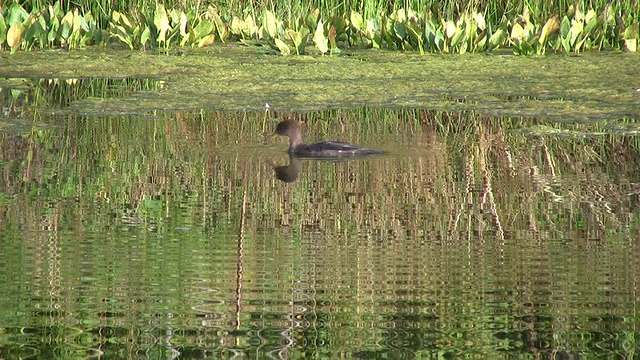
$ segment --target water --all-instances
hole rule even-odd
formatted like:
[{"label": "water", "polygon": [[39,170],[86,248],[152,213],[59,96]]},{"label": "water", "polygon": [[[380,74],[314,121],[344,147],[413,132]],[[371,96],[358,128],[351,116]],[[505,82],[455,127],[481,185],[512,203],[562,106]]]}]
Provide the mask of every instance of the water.
[{"label": "water", "polygon": [[[635,357],[638,347],[637,289],[639,268],[638,141],[626,131],[634,131],[635,121],[627,121],[623,130],[612,132],[610,123],[564,124],[524,118],[489,118],[469,113],[359,108],[305,113],[183,111],[100,117],[91,114],[45,113],[27,106],[5,115],[0,136],[0,356],[4,358],[208,358],[240,356],[258,358],[390,358]],[[387,155],[347,161],[300,161],[282,182],[276,170],[291,164],[284,139],[267,137],[284,116],[303,121],[308,140],[336,139],[391,152]]]}]

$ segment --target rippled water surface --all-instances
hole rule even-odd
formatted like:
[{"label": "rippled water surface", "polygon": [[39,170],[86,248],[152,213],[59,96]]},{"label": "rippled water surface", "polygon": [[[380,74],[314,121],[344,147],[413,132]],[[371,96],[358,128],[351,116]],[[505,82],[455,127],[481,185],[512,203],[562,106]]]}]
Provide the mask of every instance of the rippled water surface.
[{"label": "rippled water surface", "polygon": [[[635,137],[612,130],[612,122],[561,125],[538,119],[484,117],[474,113],[359,108],[306,113],[153,112],[142,116],[101,117],[30,112],[28,125],[17,115],[5,110],[0,137],[0,358],[207,358],[241,356],[257,358],[389,358],[636,357],[638,348],[639,200],[639,142]],[[308,140],[337,139],[387,151],[387,155],[344,161],[290,160],[285,139],[267,137],[282,117],[302,121]],[[634,129],[634,120],[614,125]]]}]

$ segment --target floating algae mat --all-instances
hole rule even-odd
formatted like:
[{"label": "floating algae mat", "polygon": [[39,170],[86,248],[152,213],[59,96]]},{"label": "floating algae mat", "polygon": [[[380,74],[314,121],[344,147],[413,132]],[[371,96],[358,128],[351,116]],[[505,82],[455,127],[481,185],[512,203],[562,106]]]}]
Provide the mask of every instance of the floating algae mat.
[{"label": "floating algae mat", "polygon": [[426,55],[368,50],[344,52],[341,56],[269,56],[258,54],[254,48],[231,48],[218,46],[200,50],[188,50],[167,54],[120,51],[83,50],[69,53],[55,52],[0,54],[0,77],[29,77],[70,79],[91,77],[148,78],[166,82],[155,91],[139,92],[125,98],[107,98],[89,97],[71,103],[68,110],[80,114],[106,114],[140,113],[158,110],[208,109],[238,111],[264,109],[266,102],[277,110],[305,111],[362,106],[375,107],[404,107],[454,111],[473,110],[488,115],[539,117],[573,121],[589,121],[640,117],[640,83],[637,79],[640,67],[637,54],[613,52],[588,53],[580,56],[550,55],[542,57],[520,57],[509,54]]}]

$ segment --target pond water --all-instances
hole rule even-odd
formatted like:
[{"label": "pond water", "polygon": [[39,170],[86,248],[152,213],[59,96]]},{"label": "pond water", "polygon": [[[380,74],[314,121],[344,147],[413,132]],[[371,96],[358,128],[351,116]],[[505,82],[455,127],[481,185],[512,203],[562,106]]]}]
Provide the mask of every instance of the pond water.
[{"label": "pond water", "polygon": [[[640,146],[635,119],[582,123],[557,123],[543,118],[488,116],[478,112],[364,107],[306,112],[150,111],[99,116],[93,107],[82,113],[75,102],[84,99],[112,101],[163,88],[159,81],[133,78],[87,81],[76,88],[72,81],[6,80],[0,120],[0,358],[214,358],[218,357],[325,358],[530,358],[635,357],[638,352],[640,264]],[[281,118],[294,118],[303,124],[307,140],[336,139],[387,151],[385,155],[345,161],[290,160],[285,139],[269,136]]]}]

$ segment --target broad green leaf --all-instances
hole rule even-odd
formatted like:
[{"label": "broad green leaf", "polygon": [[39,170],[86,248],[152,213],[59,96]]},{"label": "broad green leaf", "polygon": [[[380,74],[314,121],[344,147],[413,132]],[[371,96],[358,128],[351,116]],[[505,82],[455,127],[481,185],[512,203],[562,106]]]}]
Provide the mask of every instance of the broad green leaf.
[{"label": "broad green leaf", "polygon": [[334,15],[330,20],[331,27],[332,26],[334,26],[336,34],[336,35],[340,35],[346,32],[347,26],[347,22],[345,18],[341,16],[337,15]]},{"label": "broad green leaf", "polygon": [[195,41],[195,37],[193,33],[191,32],[189,32],[184,35],[181,34],[180,46],[183,47],[187,45],[188,44],[193,44]]},{"label": "broad green leaf", "polygon": [[560,29],[560,22],[558,17],[554,15],[554,16],[549,19],[545,24],[542,29],[540,35],[540,43],[544,46],[550,37]]},{"label": "broad green leaf", "polygon": [[217,11],[213,11],[215,12],[212,12],[212,18],[219,36],[220,40],[224,43],[224,42],[228,35],[228,31],[226,25],[222,20]]},{"label": "broad green leaf", "polygon": [[292,29],[286,29],[285,31],[285,35],[295,44],[293,45],[297,47],[301,44],[302,38],[301,34],[297,32]]},{"label": "broad green leaf", "polygon": [[532,43],[532,37],[537,36],[536,31],[536,26],[531,22],[529,22],[525,24],[524,29],[525,36],[524,38],[530,43]]},{"label": "broad green leaf", "polygon": [[232,20],[230,26],[230,31],[232,34],[240,36],[244,38],[244,30],[246,27],[246,25],[244,21],[238,17],[233,15]]},{"label": "broad green leaf", "polygon": [[368,19],[366,23],[366,29],[364,33],[365,37],[372,40],[374,39],[376,33],[379,29],[376,23],[375,24],[373,19]]},{"label": "broad green leaf", "polygon": [[16,50],[20,43],[22,39],[22,30],[20,25],[16,22],[11,26],[7,34],[7,44],[11,49],[12,53]]},{"label": "broad green leaf", "polygon": [[169,16],[171,23],[174,27],[179,24],[180,24],[180,13],[175,8],[170,11]]},{"label": "broad green leaf", "polygon": [[361,14],[352,10],[350,16],[351,25],[357,30],[355,31],[359,31],[363,29],[364,22],[363,18]]},{"label": "broad green leaf", "polygon": [[112,32],[116,37],[129,46],[130,49],[133,50],[134,46],[127,32],[124,27],[120,25],[115,25],[114,28],[115,32]]},{"label": "broad green leaf", "polygon": [[[22,23],[28,18],[29,14],[22,6],[17,3],[19,2],[14,2],[9,9],[7,14],[5,15],[7,19],[6,24],[11,26],[15,23]],[[0,9],[2,8],[0,4]]]},{"label": "broad green leaf", "polygon": [[569,18],[566,16],[564,16],[560,26],[560,36],[563,40],[570,37],[570,34],[571,26]]},{"label": "broad green leaf", "polygon": [[151,33],[150,29],[148,25],[145,25],[145,27],[141,34],[140,41],[141,45],[145,48],[147,43],[151,37]]},{"label": "broad green leaf", "polygon": [[183,38],[188,36],[187,29],[188,22],[187,17],[185,13],[181,11],[180,14],[180,33]]},{"label": "broad green leaf", "polygon": [[213,34],[209,34],[201,39],[198,43],[198,47],[203,47],[212,45],[215,41],[215,35]]},{"label": "broad green leaf", "polygon": [[88,15],[82,16],[78,16],[81,22],[81,29],[85,32],[89,32],[94,28],[97,26],[91,17],[90,13],[86,14]]},{"label": "broad green leaf", "polygon": [[266,31],[270,38],[276,38],[276,36],[278,32],[278,22],[274,15],[271,11],[267,10],[265,10],[264,18],[264,22],[263,25]]},{"label": "broad green leaf", "polygon": [[568,36],[564,38],[561,38],[561,42],[563,47],[566,52],[570,52],[572,48],[571,42],[571,38],[572,37]]},{"label": "broad green leaf", "polygon": [[585,25],[586,23],[585,29],[585,33],[591,33],[599,24],[598,16],[597,16],[596,12],[592,9],[590,9],[587,13],[585,17]]},{"label": "broad green leaf", "polygon": [[316,8],[307,15],[305,19],[305,24],[309,30],[310,31],[314,31],[316,27],[316,25],[319,19],[319,14],[320,12],[318,8]]},{"label": "broad green leaf", "polygon": [[83,19],[81,15],[79,13],[77,9],[74,10],[73,25],[73,31],[79,34],[82,28],[82,23]]},{"label": "broad green leaf", "polygon": [[579,22],[583,22],[584,18],[584,14],[579,3],[576,2],[575,11],[573,19]]},{"label": "broad green leaf", "polygon": [[478,28],[479,29],[482,31],[486,29],[486,24],[484,16],[482,13],[476,12],[473,17]]},{"label": "broad green leaf", "polygon": [[[417,47],[420,52],[421,55],[424,55],[424,49],[422,36],[414,29],[410,26],[407,26],[406,29],[410,37],[413,41],[413,42]],[[412,22],[416,20],[412,19],[409,21]]]},{"label": "broad green leaf", "polygon": [[465,33],[463,29],[461,28],[457,28],[456,32],[451,40],[451,47],[455,47],[459,44],[464,41],[464,35]]},{"label": "broad green leaf", "polygon": [[469,18],[466,22],[465,28],[464,29],[465,37],[469,42],[473,43],[474,40],[477,34],[478,28],[476,21],[471,18]]},{"label": "broad green leaf", "polygon": [[2,48],[2,44],[5,42],[6,38],[6,33],[7,35],[6,28],[6,24],[3,16],[0,16],[0,49]]},{"label": "broad green leaf", "polygon": [[487,35],[487,31],[482,31],[479,36],[475,39],[474,44],[474,51],[477,50],[481,50],[481,51],[486,49],[486,47],[488,39]]},{"label": "broad green leaf", "polygon": [[532,46],[526,41],[522,41],[520,48],[521,54],[524,55],[531,55],[535,54],[535,52]]},{"label": "broad green leaf", "polygon": [[577,21],[573,20],[572,23],[571,29],[570,31],[571,35],[571,39],[570,41],[571,45],[575,45],[579,39],[582,39],[583,35],[584,26],[582,22],[581,21]]},{"label": "broad green leaf", "polygon": [[47,35],[47,39],[49,43],[53,43],[54,41],[58,39],[60,28],[60,26],[58,18],[54,18],[51,23],[49,29],[49,31]]},{"label": "broad green leaf", "polygon": [[422,38],[422,32],[418,25],[414,23],[414,19],[411,19],[407,24],[407,26],[405,26],[406,31],[412,41],[417,42],[421,42]]},{"label": "broad green leaf", "polygon": [[274,40],[277,47],[283,56],[284,55],[290,55],[291,53],[291,51],[288,45],[283,41],[277,38],[274,39]]},{"label": "broad green leaf", "polygon": [[457,29],[455,23],[452,21],[446,21],[445,26],[445,33],[447,38],[450,39],[456,34]]},{"label": "broad green leaf", "polygon": [[400,8],[395,12],[396,20],[397,22],[404,23],[407,21],[407,14],[404,8]]},{"label": "broad green leaf", "polygon": [[[126,26],[126,28],[130,28],[129,29],[133,27],[131,23],[126,15],[121,13],[120,16],[120,21],[122,25]],[[63,20],[64,22],[64,19]]]},{"label": "broad green leaf", "polygon": [[72,32],[73,24],[73,14],[70,10],[63,18],[61,21],[61,30],[60,35],[62,39],[68,39]]},{"label": "broad green leaf", "polygon": [[629,52],[637,52],[638,50],[638,39],[636,38],[632,39],[624,39],[625,45],[625,46]]},{"label": "broad green leaf", "polygon": [[424,27],[424,34],[426,42],[431,46],[434,45],[435,35],[436,31],[434,26],[432,22],[429,20],[425,20]]},{"label": "broad green leaf", "polygon": [[25,21],[22,25],[23,33],[22,37],[24,42],[29,46],[31,45],[30,43],[34,38],[38,37],[43,30],[40,26],[40,24],[37,20],[35,15],[31,14]]},{"label": "broad green leaf", "polygon": [[202,19],[195,27],[193,30],[194,33],[196,38],[202,38],[206,36],[207,35],[211,34],[214,28],[214,24],[209,21],[205,19]]},{"label": "broad green leaf", "polygon": [[372,39],[371,38],[373,48],[379,49],[382,48],[383,44],[383,37],[381,33],[379,32],[375,34],[374,35]]},{"label": "broad green leaf", "polygon": [[328,41],[324,33],[324,28],[322,23],[323,22],[319,20],[317,26],[313,39],[316,46],[320,51],[322,54],[326,54],[329,50],[328,43]]},{"label": "broad green leaf", "polygon": [[626,47],[628,51],[633,52],[637,52],[639,32],[639,23],[635,23],[627,27],[623,35],[623,39]]},{"label": "broad green leaf", "polygon": [[403,40],[404,40],[407,35],[407,32],[405,28],[404,24],[401,23],[397,21],[393,23],[393,30],[394,34],[398,39]]},{"label": "broad green leaf", "polygon": [[502,28],[498,28],[491,36],[489,40],[490,45],[491,44],[492,48],[502,45],[503,42],[506,37],[506,33]]},{"label": "broad green leaf", "polygon": [[462,42],[460,45],[458,52],[460,54],[465,54],[467,51],[468,46],[468,42]]},{"label": "broad green leaf", "polygon": [[[62,18],[61,23],[62,25],[67,24],[71,27],[73,26],[74,18],[74,13],[71,11],[70,11]],[[124,15],[120,15],[123,17],[124,17]]]},{"label": "broad green leaf", "polygon": [[[307,38],[307,34],[303,35],[302,36],[301,32],[297,32],[291,29],[286,29],[285,33],[291,40],[294,44],[297,56],[303,53],[306,45]],[[302,31],[306,31],[306,27],[300,30]]]},{"label": "broad green leaf", "polygon": [[329,43],[330,45],[330,49],[332,50],[336,48],[337,48],[337,44],[336,37],[337,32],[333,24],[332,24],[329,29],[328,36]]},{"label": "broad green leaf", "polygon": [[158,42],[162,42],[166,43],[166,37],[170,27],[169,21],[166,10],[163,4],[158,1],[156,8],[154,16],[154,24],[158,33],[158,39],[157,37]]},{"label": "broad green leaf", "polygon": [[525,38],[524,28],[518,23],[515,23],[512,28],[510,38],[515,41],[522,40]]},{"label": "broad green leaf", "polygon": [[634,39],[638,38],[639,32],[639,23],[636,23],[631,25],[626,28],[623,35],[623,39],[627,40],[628,39]]},{"label": "broad green leaf", "polygon": [[257,27],[253,17],[251,15],[247,15],[244,21],[245,25],[245,29],[243,31],[245,36],[249,37],[253,37],[256,33],[258,31],[258,27]]},{"label": "broad green leaf", "polygon": [[434,44],[437,49],[441,51],[444,49],[445,45],[445,36],[443,32],[439,29],[437,29],[436,32],[434,40]]}]

